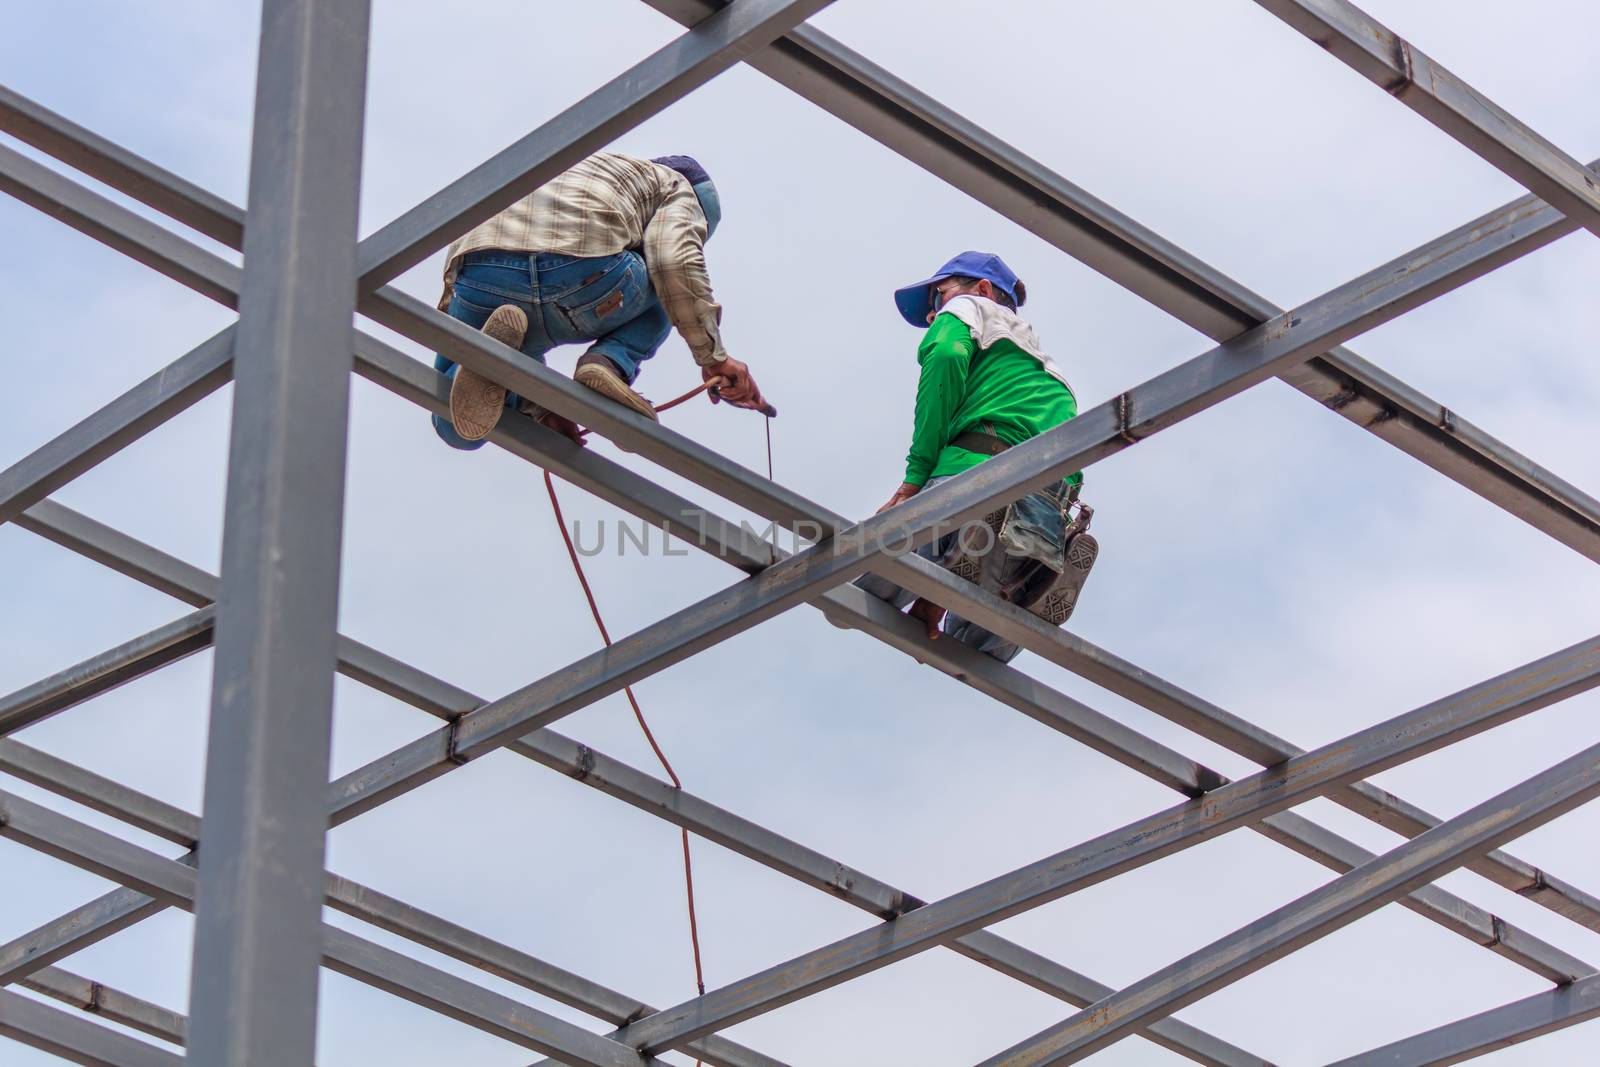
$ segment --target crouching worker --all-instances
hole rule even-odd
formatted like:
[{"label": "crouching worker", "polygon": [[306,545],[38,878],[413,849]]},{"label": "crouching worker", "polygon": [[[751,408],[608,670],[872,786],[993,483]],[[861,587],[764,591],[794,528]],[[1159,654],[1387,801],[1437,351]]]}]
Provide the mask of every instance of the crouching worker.
[{"label": "crouching worker", "polygon": [[[546,351],[563,344],[587,343],[573,374],[574,380],[650,419],[657,417],[653,406],[633,388],[643,363],[652,357],[676,326],[717,398],[741,407],[760,409],[765,403],[746,365],[727,354],[719,332],[721,309],[713,297],[702,248],[722,216],[718,191],[702,167],[689,156],[671,156],[650,161],[604,152],[588,158],[458,239],[448,251],[440,309],[543,364]],[[515,407],[581,444],[579,428],[570,420],[510,393],[493,381],[440,355],[434,365],[452,378],[449,419],[432,418],[437,434],[456,449],[479,448],[507,407]]]},{"label": "crouching worker", "polygon": [[[928,326],[917,353],[921,368],[905,480],[878,512],[882,513],[926,489],[1076,416],[1078,403],[1064,376],[1041,348],[1033,328],[1016,313],[1026,298],[1025,286],[997,255],[966,251],[947,262],[933,277],[896,291],[895,300],[901,315],[914,326]],[[917,550],[919,554],[1057,626],[1069,617],[1098,548],[1086,531],[1091,511],[1081,504],[1077,520],[1068,518],[1082,480],[1079,473],[1049,489],[1032,493]],[[930,639],[946,635],[1008,663],[1020,647],[881,578],[868,573],[856,584],[924,622]]]}]

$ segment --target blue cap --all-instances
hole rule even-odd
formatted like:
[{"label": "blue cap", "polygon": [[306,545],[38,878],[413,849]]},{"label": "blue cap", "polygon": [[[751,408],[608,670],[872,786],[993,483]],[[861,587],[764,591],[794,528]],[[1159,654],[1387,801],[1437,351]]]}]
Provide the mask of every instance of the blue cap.
[{"label": "blue cap", "polygon": [[683,154],[653,158],[651,162],[667,167],[677,172],[689,181],[707,219],[708,227],[708,238],[714,233],[721,218],[720,196],[709,175],[701,164],[692,157]]},{"label": "blue cap", "polygon": [[896,290],[894,295],[897,307],[907,322],[914,326],[923,327],[930,309],[931,287],[948,278],[959,277],[988,280],[1016,303],[1017,276],[997,255],[974,251],[965,251],[950,259],[930,278]]}]

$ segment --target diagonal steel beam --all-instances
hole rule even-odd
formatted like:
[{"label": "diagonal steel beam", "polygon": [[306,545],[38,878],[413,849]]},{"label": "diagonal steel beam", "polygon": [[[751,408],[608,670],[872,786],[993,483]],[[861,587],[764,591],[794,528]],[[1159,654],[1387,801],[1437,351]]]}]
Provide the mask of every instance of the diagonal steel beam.
[{"label": "diagonal steel beam", "polygon": [[[725,461],[670,431],[658,431],[659,441],[625,422],[612,428],[638,449],[653,448],[679,458],[680,472],[761,513],[805,517],[792,522],[808,522],[818,532],[834,532],[847,525],[847,520]],[[897,559],[882,557],[874,568],[946,604],[963,605],[970,616],[1071,670],[1084,673],[1083,657],[1073,648],[1071,636],[1039,625],[1034,619],[947,577],[941,579],[937,570],[912,557]],[[1217,709],[1201,707],[1199,701],[1172,701],[1176,688],[1161,682],[1161,692],[1152,692],[1149,676],[1132,668],[1123,670],[1125,684],[1109,684],[1111,688],[1170,718],[1174,707],[1182,708],[1175,720],[1260,762],[1273,763],[1298,750]],[[1600,927],[1600,902],[1524,862],[1498,854],[1473,863],[1496,881],[1593,927]],[[409,385],[395,390],[420,403],[438,402],[425,384],[418,384],[416,375],[428,376],[384,345],[357,334],[357,367],[380,383],[395,389],[395,382],[410,376]],[[1430,824],[1427,814],[1368,787],[1357,809],[1402,832],[1416,833]],[[1435,244],[1447,244],[1459,235],[1495,231],[1507,225],[1518,205],[1525,209],[1538,203],[1530,198],[1482,218]],[[629,499],[643,499],[660,491],[645,479],[635,479],[632,493],[601,495],[630,510]],[[672,532],[704,547],[709,532],[678,520],[669,520]],[[1514,246],[1523,252],[1537,246],[1549,230],[1542,226],[1528,228]],[[115,219],[118,207],[80,202],[73,205],[76,211]],[[429,322],[430,311],[414,301],[401,307],[413,321]],[[740,565],[752,572],[771,559],[760,552],[744,554]],[[80,427],[86,440],[96,440],[96,415]],[[524,449],[519,454],[548,466],[548,453]],[[1007,702],[1037,717],[1036,702],[1025,704],[1003,697]],[[107,228],[130,230],[132,220],[102,222]],[[1060,730],[1066,721],[1058,715],[1041,720]],[[221,284],[228,284],[220,259],[213,269]],[[725,557],[728,537],[710,537]],[[1067,729],[1068,734],[1085,740],[1084,732]],[[1498,254],[1498,248],[1479,248],[1483,254]],[[1094,679],[1106,685],[1104,669]],[[86,445],[80,451],[91,454],[95,448]],[[1548,213],[1551,220],[1561,220],[1554,211]],[[119,409],[120,399],[106,409]],[[929,586],[942,580],[944,589]],[[1415,254],[1423,257],[1433,245]],[[1349,791],[1340,791],[1339,797],[1349,798]],[[1381,269],[1368,278],[1387,273]],[[687,535],[699,532],[698,541]],[[1124,745],[1120,751],[1137,751]]]},{"label": "diagonal steel beam", "polygon": [[[558,1018],[333,927],[319,923],[321,961],[331,969],[535,1051],[593,1067],[635,1067],[655,1060]],[[181,861],[170,860],[55,812],[0,790],[0,835],[27,845],[86,870],[127,884],[130,888],[176,906],[192,909],[196,883],[195,870]]]},{"label": "diagonal steel beam", "polygon": [[[1123,214],[969,120],[814,27],[804,25],[748,60],[747,64],[1218,342],[1280,314],[1282,308]],[[1593,560],[1600,562],[1600,502],[1513,450],[1467,420],[1343,347],[1335,347],[1280,375],[1285,382],[1349,420]],[[688,26],[718,7],[720,0],[644,0],[650,7]],[[1551,240],[1579,228],[1564,216]]]},{"label": "diagonal steel beam", "polygon": [[1227,784],[1201,798],[1173,807],[920,908],[879,926],[842,939],[633,1024],[615,1036],[631,1045],[649,1051],[725,1028],[921,952],[940,943],[1039,906],[1307,800],[1337,786],[1366,777],[1600,685],[1600,641],[1598,637],[1336,741],[1282,764]]},{"label": "diagonal steel beam", "polygon": [[979,1067],[1040,1067],[1077,1062],[1169,1012],[1190,1004],[1363,917],[1412,888],[1450,872],[1470,853],[1484,851],[1545,824],[1600,795],[1600,745],[1592,746],[1247,926],[1158,971],[1052,1027],[983,1062]]},{"label": "diagonal steel beam", "polygon": [[[869,891],[870,878],[708,806],[643,774],[620,765],[608,768],[605,757],[545,729],[512,744],[512,750],[596,787],[883,917],[898,915],[913,904],[898,890]],[[212,578],[54,504],[42,505],[21,521],[37,532],[194,603],[203,603]],[[1408,906],[1557,982],[1588,972],[1589,966],[1430,886],[1414,895]],[[341,645],[343,669],[428,712],[449,719],[481,703],[480,698],[414,671],[348,640]],[[968,661],[939,659],[963,650],[917,639],[916,628],[886,606],[858,590],[838,590],[831,596],[854,594],[861,602],[858,608],[832,599],[829,604],[848,618],[882,614],[886,640],[969,680],[987,671],[1016,673],[974,653]],[[1368,853],[1297,816],[1281,812],[1262,823],[1262,832],[1341,872],[1371,857]],[[590,452],[565,446],[546,431],[533,428],[534,440],[542,434],[562,476],[626,500],[634,480],[646,487],[652,484]],[[985,961],[1070,1001],[1093,983],[1081,978],[1065,982],[1050,972],[1064,970],[1016,947],[973,943]],[[412,376],[389,386],[426,394],[422,382],[439,376],[397,353],[387,373]],[[495,437],[516,452],[518,419],[508,419]],[[666,516],[650,513],[635,502],[634,511],[654,522],[668,523]],[[607,468],[620,485],[594,481]],[[654,497],[643,491],[638,498],[654,500],[664,492],[655,486]],[[715,529],[703,511],[698,515],[705,529]],[[435,382],[436,403],[442,403],[443,386]],[[955,950],[974,955],[958,943]],[[968,938],[989,938],[982,931]]]},{"label": "diagonal steel beam", "polygon": [[[618,1026],[657,1010],[646,1004],[344,877],[324,874],[325,901],[328,906]],[[0,739],[0,770],[190,849],[197,845],[201,822],[195,815],[10,739]],[[717,1036],[686,1046],[687,1051],[721,1067],[784,1067],[779,1061]],[[45,968],[15,980],[22,984],[71,1000],[83,987]],[[134,891],[126,889],[107,895],[137,907]],[[145,1012],[139,1016],[154,1025],[164,1021]],[[100,1009],[109,1015],[118,1005],[102,1003]],[[78,940],[73,951],[87,946]]]},{"label": "diagonal steel beam", "polygon": [[358,287],[363,295],[378,288],[441,247],[694,90],[826,7],[832,0],[739,0],[695,22],[691,30],[361,242]]},{"label": "diagonal steel beam", "polygon": [[210,646],[215,610],[207,607],[164,625],[0,699],[0,736],[14,732]]},{"label": "diagonal steel beam", "polygon": [[[509,749],[881,917],[893,917],[919,901],[848,866],[814,852],[546,729],[513,742]],[[772,548],[754,538],[707,545],[707,538],[740,536],[740,530],[691,507],[630,471],[585,449],[570,449],[542,428],[513,416],[495,431],[495,439],[519,454],[531,451],[526,436],[553,453],[542,460],[571,480],[628,503],[646,519],[688,534],[686,539],[739,565]],[[24,527],[188,602],[203,605],[215,587],[215,578],[54,503],[44,502],[18,520]],[[188,846],[194,841],[169,829],[173,818],[149,816],[127,791],[16,743],[0,740],[0,769]],[[340,671],[447,721],[484,702],[482,698],[415,670],[345,637],[340,644]],[[979,932],[952,948],[1068,1003],[1084,1003],[1105,986],[986,932]],[[851,612],[850,594],[861,599],[859,622],[870,627],[877,612],[890,642],[914,651],[950,672],[967,678],[1018,673],[968,649],[927,643],[903,617],[858,590],[838,590],[839,606]],[[27,961],[80,951],[97,932],[92,926],[80,938],[71,915],[0,950],[0,979],[14,977]],[[1202,1063],[1258,1067],[1265,1062],[1182,1024],[1154,1032],[1151,1038]],[[1510,927],[1495,949],[1544,975],[1569,973],[1575,965],[1555,949],[1525,941]],[[1437,907],[1431,916],[1483,943],[1491,941],[1498,921],[1457,901]],[[397,353],[382,372],[393,389],[423,390],[421,382],[438,378],[437,373]],[[120,889],[89,906],[89,911],[135,909],[147,902],[137,894]],[[610,470],[621,485],[595,481],[595,470]],[[649,509],[653,506],[696,518],[693,524]],[[111,788],[119,790],[116,803],[104,802],[99,794]],[[1049,722],[1042,707],[1031,714]],[[367,913],[363,919],[387,925]]]},{"label": "diagonal steel beam", "polygon": [[1458,1063],[1600,1017],[1600,973],[1565,986],[1528,997],[1331,1064],[1329,1067],[1438,1067]]},{"label": "diagonal steel beam", "polygon": [[46,967],[18,981],[18,985],[89,1013],[124,1025],[178,1045],[185,1044],[187,1021],[181,1014],[59,968]]},{"label": "diagonal steel beam", "polygon": [[[1482,944],[1490,944],[1514,958],[1525,963],[1531,963],[1547,976],[1560,978],[1570,976],[1573,963],[1570,957],[1566,957],[1565,953],[1552,952],[1548,949],[1543,949],[1534,945],[1531,957],[1527,957],[1505,942],[1491,936],[1489,937],[1474,937]],[[1458,921],[1462,914],[1460,905],[1458,901],[1451,909],[1439,910],[1430,904],[1425,913],[1429,913],[1429,917],[1439,920],[1445,920],[1446,924],[1466,933],[1474,928],[1482,921],[1486,921],[1489,917],[1483,917],[1482,913],[1475,915],[1470,915],[1470,909],[1467,915],[1472,921]],[[1313,846],[1309,850],[1321,862],[1333,861],[1333,865],[1344,864],[1349,864],[1351,854],[1347,848],[1343,857],[1339,856],[1339,851],[1334,851],[1330,853],[1324,849]],[[1106,735],[1103,729],[1096,731],[1091,730],[1086,733],[1081,729],[1076,733],[1070,729],[1066,732],[1084,739],[1088,739],[1088,743],[1106,753],[1107,748],[1095,741],[1102,741]],[[787,498],[781,501],[781,506],[792,514],[796,508],[806,515],[806,507],[815,507],[787,493]],[[1037,701],[1032,704],[1025,704],[1019,705],[1013,698],[1012,704],[1025,710],[1029,710],[1032,705],[1037,705]],[[692,458],[699,459],[699,469],[704,470],[709,462],[706,458]],[[895,568],[900,565],[895,560],[885,561],[886,568]],[[1302,847],[1302,851],[1306,851],[1307,839],[1302,835],[1298,839]],[[1060,722],[1069,720],[1061,720],[1058,715],[1055,721],[1047,720],[1057,728],[1061,728]],[[723,475],[728,471],[728,466],[717,467]],[[844,522],[836,517],[830,517],[835,524]],[[751,485],[755,482],[740,482],[735,485]],[[1118,728],[1123,730],[1123,734],[1132,734],[1124,728]],[[907,584],[914,584],[914,581],[907,581]],[[1186,792],[1195,792],[1191,789],[1186,789]],[[1483,227],[1474,227],[1474,229],[1483,229]],[[754,474],[749,476],[754,480]],[[762,483],[755,483],[755,485],[762,485]],[[817,512],[810,512],[811,515]],[[1138,766],[1135,762],[1133,766]]]},{"label": "diagonal steel beam", "polygon": [[[930,644],[899,614],[856,589],[833,590],[819,605],[835,622],[854,626],[958,678],[973,687],[1177,790],[1193,796],[1207,776],[1213,785],[1224,778],[1203,767],[1175,777],[1160,768],[1184,765],[1175,752],[1164,761],[1144,755],[1153,746],[1129,747],[1129,732],[1011,669],[951,643]],[[545,431],[517,432],[532,425],[525,420],[507,419],[494,439],[528,460],[555,468],[560,474],[698,546],[742,566],[759,562],[751,552],[771,553],[766,544],[752,541],[742,547],[725,540],[743,532],[672,496],[641,477],[586,450],[570,448]],[[1591,967],[1507,922],[1436,888],[1427,888],[1406,899],[1405,906],[1553,981],[1569,981]],[[357,338],[358,368],[375,382],[439,411],[444,403],[444,383],[436,373],[370,339]],[[1264,834],[1341,873],[1371,857],[1369,852],[1297,816],[1280,813],[1257,827]],[[48,505],[52,518],[36,523],[36,531],[121,570],[128,553],[144,549],[55,505]],[[449,719],[483,702],[467,694],[421,695],[415,685],[384,685],[394,668],[368,668],[360,676],[396,697]],[[193,576],[191,568],[186,601],[203,604],[207,585]],[[145,580],[163,577],[152,573],[153,557],[131,571]],[[163,570],[175,572],[165,588],[183,596],[171,583],[187,573],[171,560]],[[342,645],[341,669],[349,673],[351,646]],[[115,557],[107,552],[107,540],[122,546]]]},{"label": "diagonal steel beam", "polygon": [[86,1067],[183,1067],[182,1057],[62,1010],[7,990],[0,990],[0,1035]]},{"label": "diagonal steel beam", "polygon": [[1429,57],[1346,0],[1257,0],[1258,4],[1397,99],[1451,137],[1593,233],[1600,235],[1600,182],[1584,166]]}]

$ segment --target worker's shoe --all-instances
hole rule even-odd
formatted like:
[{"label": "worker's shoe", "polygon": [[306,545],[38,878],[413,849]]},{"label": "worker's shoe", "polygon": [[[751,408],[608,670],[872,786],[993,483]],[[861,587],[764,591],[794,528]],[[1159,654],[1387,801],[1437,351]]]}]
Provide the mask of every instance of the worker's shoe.
[{"label": "worker's shoe", "polygon": [[981,521],[964,523],[942,564],[958,577],[975,584],[982,584],[983,574],[986,565],[995,571],[1005,555],[999,544],[1000,531],[1008,510],[1003,507],[985,515]]},{"label": "worker's shoe", "polygon": [[[505,387],[463,365],[457,365],[450,393],[450,418],[456,433],[465,440],[476,441],[485,437],[494,429],[505,409],[507,392]],[[520,349],[528,328],[526,312],[514,305],[506,304],[495,309],[481,328],[482,333],[513,348]]]},{"label": "worker's shoe", "polygon": [[632,388],[609,359],[595,352],[588,352],[579,359],[574,372],[574,380],[655,422],[658,418],[654,406]]},{"label": "worker's shoe", "polygon": [[1031,613],[1053,626],[1060,626],[1069,619],[1073,612],[1086,579],[1098,556],[1098,542],[1090,532],[1080,532],[1070,538],[1064,554],[1064,568],[1058,573],[1044,567],[1040,568],[1045,580],[1030,587],[1022,605]]}]

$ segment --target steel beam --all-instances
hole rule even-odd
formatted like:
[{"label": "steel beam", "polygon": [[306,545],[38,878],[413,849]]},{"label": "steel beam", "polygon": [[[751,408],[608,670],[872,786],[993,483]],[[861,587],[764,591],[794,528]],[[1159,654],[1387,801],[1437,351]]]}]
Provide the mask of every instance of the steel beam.
[{"label": "steel beam", "polygon": [[[804,25],[748,60],[747,64],[1218,342],[1280,314],[1283,309],[1088,193],[1030,157],[814,27]],[[1600,502],[1519,454],[1447,408],[1342,347],[1335,347],[1280,375],[1285,382],[1354,423],[1593,560],[1600,562]],[[651,7],[682,24],[691,24],[719,7],[719,0],[645,0]],[[1563,217],[1550,241],[1578,228]]]},{"label": "steel beam", "polygon": [[210,646],[214,609],[202,608],[0,699],[0,735],[12,733]]},{"label": "steel beam", "polygon": [[1596,745],[1515,786],[1343,876],[1074,1015],[1068,1019],[983,1062],[981,1067],[1036,1067],[1077,1062],[1165,1014],[1190,1004],[1361,918],[1411,889],[1450,872],[1469,854],[1484,851],[1545,824],[1600,795],[1600,745]]},{"label": "steel beam", "polygon": [[[883,557],[874,566],[908,587],[919,589],[943,603],[959,605],[972,617],[1040,654],[1081,673],[1084,660],[1070,646],[1073,639],[959,583],[939,578],[937,570],[908,557],[900,560]],[[846,519],[785,491],[775,498],[769,483],[678,437],[669,434],[659,448],[686,457],[681,474],[702,481],[710,480],[717,492],[759,511],[804,518],[789,521],[811,523],[812,529],[832,533],[847,525]],[[1600,927],[1600,905],[1586,894],[1538,871],[1531,865],[1499,854],[1474,863],[1500,883],[1594,927]],[[1207,736],[1263,763],[1277,762],[1294,746],[1277,743],[1241,720],[1229,719],[1218,708],[1196,713],[1193,702],[1177,719]],[[362,334],[357,336],[357,368],[376,381],[426,405],[437,390],[428,391],[426,370],[403,371],[411,362]],[[1369,789],[1363,801],[1388,816],[1384,823],[1403,832],[1420,832],[1427,820],[1426,814],[1397,802],[1384,803],[1380,792]],[[138,220],[114,205],[78,203],[77,210],[97,216],[104,228],[130,233]],[[1175,704],[1163,694],[1151,704],[1147,674],[1138,671],[1132,698],[1169,717]],[[1462,230],[1491,231],[1505,224],[1505,211],[1488,215]],[[414,301],[400,307],[413,321],[427,321],[429,310]],[[626,422],[611,427],[639,448],[640,433]],[[211,267],[219,285],[227,285],[224,263],[215,259]],[[743,566],[751,572],[761,557],[747,552]],[[680,522],[671,527],[680,537],[695,532]],[[650,492],[651,482],[636,478],[635,491]],[[626,508],[628,497],[606,496]],[[944,590],[923,588],[942,579]],[[1128,684],[1109,686],[1127,696]],[[524,445],[519,454],[549,464],[531,455]],[[704,545],[708,531],[701,531],[697,544]],[[1523,238],[1537,241],[1543,230]],[[402,388],[394,384],[402,378],[410,378]],[[1526,198],[1524,208],[1538,202]]]},{"label": "steel beam", "polygon": [[1591,975],[1577,982],[1519,1000],[1340,1061],[1329,1067],[1438,1067],[1458,1063],[1580,1023],[1600,1018],[1600,975]]},{"label": "steel beam", "polygon": [[[915,897],[775,834],[547,729],[512,742],[509,749],[880,917],[890,918],[920,903]],[[572,448],[530,421],[511,416],[495,431],[494,440],[512,450],[552,449],[551,468],[607,497],[621,497],[642,517],[669,527],[694,515],[693,529],[744,539],[718,547],[699,539],[689,540],[740,565],[756,562],[747,552],[771,553],[772,548],[589,450]],[[27,528],[191,602],[203,604],[216,579],[47,500],[18,521]],[[110,783],[14,742],[0,741],[0,769],[187,846],[193,844],[181,815]],[[348,638],[340,638],[340,671],[446,721],[485,702],[482,698],[427,675]],[[951,945],[954,950],[1070,1003],[1087,1003],[1109,988],[984,931]],[[969,677],[1016,672],[968,649],[928,643],[903,617],[858,590],[836,590],[837,607],[851,613],[860,598],[858,624],[881,631],[892,644],[928,657],[946,671]],[[1260,1067],[1266,1062],[1182,1024],[1152,1032],[1151,1039],[1200,1063]],[[70,916],[21,941],[30,953],[0,945],[0,978],[7,963],[49,950],[52,958],[82,949],[97,933],[92,926],[82,938],[71,937]],[[1503,939],[1515,960],[1543,974],[1573,969],[1549,946],[1525,946],[1512,926]],[[429,920],[419,919],[406,931],[379,913],[351,911],[360,918],[501,974],[489,963],[510,949],[473,959],[434,943],[421,933]],[[415,377],[439,378],[434,371],[396,353],[397,363],[382,371],[396,388]],[[140,907],[146,900],[120,889],[87,907],[87,912]],[[1484,914],[1465,932],[1480,944],[1490,941],[1498,920]],[[1439,921],[1462,915],[1468,906],[1458,903],[1429,915]],[[338,907],[343,896],[330,888],[329,904]],[[596,472],[608,470],[613,478],[595,482]],[[666,512],[647,511],[659,499]],[[635,496],[628,495],[635,479],[642,490]]]},{"label": "steel beam", "polygon": [[184,1060],[179,1056],[69,1013],[8,990],[0,990],[0,1035],[86,1067],[182,1067]]},{"label": "steel beam", "polygon": [[[555,769],[884,918],[891,918],[921,903],[898,889],[874,887],[871,877],[789,842],[550,731],[543,729],[511,745],[511,750]],[[1406,906],[1558,982],[1587,972],[1587,965],[1432,886],[1414,892]],[[341,645],[341,669],[441,718],[449,719],[482,703],[481,699],[345,639]],[[1069,1001],[1097,984],[1023,950],[979,931],[950,947]],[[1261,832],[1341,872],[1372,858],[1370,853],[1291,813],[1279,813],[1258,824]],[[35,530],[115,567],[128,548],[122,536],[53,504],[43,505],[50,515]],[[534,441],[543,433],[565,476],[596,487],[597,491],[626,498],[629,480],[642,478],[586,450],[570,448],[534,427]],[[854,609],[864,618],[880,612],[890,643],[941,664],[942,669],[965,674],[962,663],[938,661],[941,648],[947,655],[957,649],[918,641],[914,625],[858,590],[837,590],[832,596],[854,595],[862,599],[858,610],[847,603],[831,602],[848,618]],[[133,555],[133,574],[200,604],[214,580],[177,561],[146,550]],[[496,433],[495,439],[516,451],[518,419],[510,419]],[[999,673],[1010,670],[974,654],[972,670],[982,664]],[[646,513],[635,504],[636,512],[653,522],[667,522],[665,515]],[[436,374],[398,356],[421,377]],[[715,528],[709,515],[699,513],[701,528]],[[1194,1056],[1194,1038],[1183,1046]]]},{"label": "steel beam", "polygon": [[181,1014],[62,969],[48,966],[19,981],[18,985],[79,1009],[84,1012],[121,1024],[178,1045],[184,1045],[186,1038],[187,1020]]},{"label": "steel beam", "polygon": [[355,280],[357,221],[370,10],[368,0],[265,0],[262,11],[244,258],[234,350],[235,383],[204,795],[205,848],[200,852],[191,989],[192,1058],[219,1067],[292,1067],[312,1062],[315,1037],[325,813],[316,794],[328,775]]},{"label": "steel beam", "polygon": [[[1563,973],[1563,968],[1570,972],[1571,966],[1571,957],[1565,957],[1565,953],[1557,953],[1543,952],[1541,961],[1536,958],[1527,961],[1534,961],[1542,973],[1552,976]],[[787,494],[778,503],[779,508],[788,514],[818,514],[810,502],[806,502],[802,499],[794,498],[794,494]],[[714,469],[724,475],[731,473],[727,466],[718,467],[713,459],[702,458],[702,456],[690,456],[694,466],[699,467],[699,470]],[[886,568],[899,568],[899,566],[906,566],[914,571],[915,567],[915,561],[889,561],[885,564]],[[1499,219],[1485,219],[1483,226],[1465,227],[1471,230],[1493,229],[1494,224],[1498,224]],[[1495,945],[1505,951],[1507,946],[1499,942],[1494,941],[1493,937],[1477,937],[1481,944],[1485,943]],[[754,475],[749,475],[749,480],[741,480],[741,478],[734,478],[733,483],[740,488],[751,485],[754,480]],[[830,521],[829,525],[823,527],[829,529],[838,528],[831,523],[844,523],[838,517],[827,517]],[[905,581],[909,584],[915,584],[915,577],[908,578],[901,575],[901,581]],[[1520,953],[1509,953],[1514,958],[1518,958],[1518,961],[1525,961],[1525,958],[1520,957]],[[979,603],[978,610],[973,614],[981,614],[986,605]],[[419,317],[426,317],[426,309],[421,309],[418,313]],[[726,486],[718,486],[726,494],[733,494],[730,490],[726,490]],[[760,483],[757,483],[757,493],[760,493]],[[745,490],[743,496],[749,496],[749,491]],[[623,426],[623,430],[630,430],[630,427]],[[1105,750],[1102,746],[1101,750]]]},{"label": "steel beam", "polygon": [[[325,904],[349,915],[618,1026],[657,1009],[349,879],[324,874]],[[200,820],[188,812],[9,739],[0,739],[0,770],[169,840],[192,848],[200,831]],[[720,1067],[784,1067],[779,1061],[719,1037],[712,1037],[685,1047],[688,1052]],[[46,968],[15,980],[45,993],[56,989],[75,996],[81,987]],[[131,890],[121,890],[103,899],[127,897]],[[148,1011],[139,1017],[159,1023]],[[104,1011],[120,1010],[114,1000]],[[86,946],[81,940],[74,943],[74,952]],[[138,906],[130,896],[128,906]]]},{"label": "steel beam", "polygon": [[1346,0],[1257,0],[1258,4],[1397,99],[1445,133],[1596,235],[1600,235],[1600,181],[1584,166],[1429,57]]},{"label": "steel beam", "polygon": [[433,252],[606,145],[826,7],[832,0],[739,0],[695,22],[692,29],[361,242],[359,261],[359,290],[363,295],[375,290]]},{"label": "steel beam", "polygon": [[[233,327],[229,327],[0,473],[0,523],[12,521],[20,513],[232,380]],[[227,267],[219,258],[209,267]],[[4,148],[0,145],[0,160],[4,160]]]},{"label": "steel beam", "polygon": [[[908,547],[930,539],[936,527],[953,525],[1007,502],[1022,489],[1050,483],[1218,403],[1318,351],[1411,309],[1515,254],[1520,240],[1556,215],[1552,208],[1534,203],[1512,218],[1494,217],[1492,230],[1472,225],[1188,361],[961,475],[765,570],[761,574],[703,600],[558,673],[466,715],[449,731],[423,739],[342,783],[341,819],[445,772],[457,761],[478,755],[754,625],[859,573],[889,546]],[[517,366],[496,351],[502,347],[437,312],[429,322],[451,356],[548,406],[562,411],[568,393],[585,390],[542,368]],[[663,456],[645,453],[672,469],[693,452],[690,448]],[[646,421],[617,409],[610,420],[617,424]],[[725,479],[733,474],[725,465],[716,475]]]},{"label": "steel beam", "polygon": [[1287,762],[1223,786],[1201,798],[1168,809],[778,965],[633,1024],[615,1036],[633,1046],[650,1051],[725,1028],[1128,871],[1352,782],[1600,685],[1600,641],[1599,637],[1333,742]]},{"label": "steel beam", "polygon": [[[575,1025],[320,922],[312,928],[318,933],[320,960],[329,968],[527,1048],[590,1067],[635,1067],[655,1060]],[[0,790],[0,835],[27,845],[93,873],[124,883],[131,889],[171,905],[192,909],[196,888],[195,870],[180,861],[170,860],[46,808]],[[191,1058],[198,1051],[191,1037]]]}]

